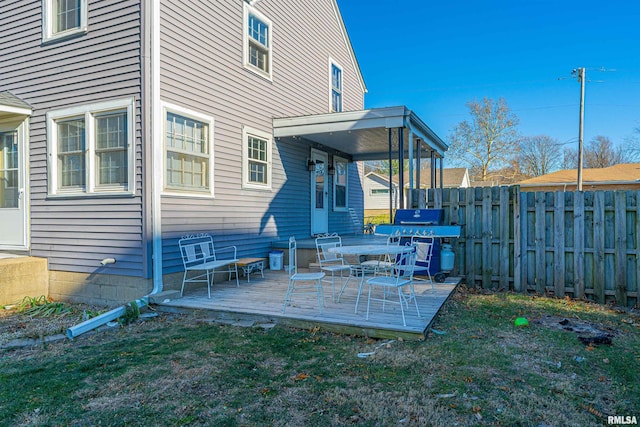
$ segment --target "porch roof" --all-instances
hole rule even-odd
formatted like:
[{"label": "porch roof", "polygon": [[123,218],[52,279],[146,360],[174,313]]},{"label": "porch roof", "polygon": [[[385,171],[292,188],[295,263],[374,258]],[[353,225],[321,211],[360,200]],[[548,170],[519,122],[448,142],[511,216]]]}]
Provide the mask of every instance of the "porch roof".
[{"label": "porch roof", "polygon": [[27,116],[31,115],[32,111],[31,106],[22,100],[11,93],[7,91],[0,91],[0,120],[9,116],[13,116],[18,115],[23,116]]},{"label": "porch roof", "polygon": [[437,135],[413,112],[404,106],[362,110],[273,119],[273,130],[275,138],[302,138],[317,144],[317,148],[329,149],[346,154],[354,161],[369,160],[382,160],[389,159],[390,147],[393,158],[398,158],[398,144],[393,144],[389,133],[391,129],[403,129],[403,151],[410,150],[410,147],[419,147],[425,158],[430,156],[433,151],[436,158],[443,158],[448,145]]}]

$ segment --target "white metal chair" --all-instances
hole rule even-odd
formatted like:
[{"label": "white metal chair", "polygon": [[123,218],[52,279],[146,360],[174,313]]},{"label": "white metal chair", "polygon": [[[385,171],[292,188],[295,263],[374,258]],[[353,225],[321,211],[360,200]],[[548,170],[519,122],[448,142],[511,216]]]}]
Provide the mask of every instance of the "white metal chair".
[{"label": "white metal chair", "polygon": [[[373,271],[377,275],[381,273],[389,273],[394,264],[394,260],[392,260],[389,254],[387,254],[376,259],[368,260],[361,262],[362,268],[366,271]],[[401,236],[398,234],[388,236],[387,241],[387,246],[400,246]]]},{"label": "white metal chair", "polygon": [[434,282],[430,272],[431,261],[433,253],[434,242],[434,238],[421,236],[413,236],[411,240],[412,245],[416,246],[417,255],[415,268],[414,269],[414,274],[426,274],[431,284],[433,290],[434,288]]},{"label": "white metal chair", "polygon": [[[400,306],[404,326],[406,326],[406,321],[404,307],[408,305],[409,301],[413,300],[418,317],[421,317],[416,299],[413,283],[413,276],[417,253],[414,250],[398,254],[390,275],[386,276],[376,276],[367,280],[369,287],[366,320],[370,319],[369,318],[371,300],[381,301],[383,312],[387,302],[399,304]],[[397,289],[398,302],[387,300],[387,290]],[[383,291],[382,298],[372,298],[372,290],[375,286],[381,287]],[[409,288],[409,294],[405,294],[402,289],[407,285]]]},{"label": "white metal chair", "polygon": [[[237,287],[239,284],[237,266],[238,259],[236,246],[231,246],[215,249],[212,236],[208,234],[193,235],[183,236],[179,241],[179,245],[182,259],[185,271],[184,272],[181,290],[181,296],[183,295],[185,283],[207,283],[208,297],[211,298],[211,285],[213,285],[215,269],[225,267],[228,269],[221,271],[229,273],[229,280],[231,280],[232,274],[235,273]],[[201,272],[193,277],[187,278],[188,272]]]},{"label": "white metal chair", "polygon": [[[325,276],[325,272],[298,273],[297,256],[297,245],[294,237],[292,236],[289,240],[289,285],[285,297],[283,307],[283,314],[285,313],[287,305],[291,304],[294,291],[298,293],[316,293],[321,315],[323,311],[324,299],[322,284],[322,280]],[[314,285],[297,286],[296,283],[301,281],[314,282]]]},{"label": "white metal chair", "polygon": [[343,246],[342,245],[342,241],[340,236],[336,234],[324,236],[316,238],[316,247],[318,260],[321,270],[331,274],[332,299],[335,301],[336,297],[335,292],[335,277],[336,273],[340,273],[340,278],[343,279],[343,273],[350,270],[350,265],[346,264],[342,255],[330,252],[329,249]]}]

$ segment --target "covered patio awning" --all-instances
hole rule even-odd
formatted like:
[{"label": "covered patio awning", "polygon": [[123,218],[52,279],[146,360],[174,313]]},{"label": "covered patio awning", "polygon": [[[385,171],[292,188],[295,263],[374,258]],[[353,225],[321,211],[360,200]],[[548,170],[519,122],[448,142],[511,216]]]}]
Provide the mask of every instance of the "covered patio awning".
[{"label": "covered patio awning", "polygon": [[[403,188],[404,160],[409,160],[409,186],[411,190],[418,188],[420,181],[420,159],[431,159],[431,188],[435,187],[435,172],[439,163],[441,178],[443,166],[442,161],[448,145],[437,135],[412,111],[404,106],[398,106],[363,110],[273,119],[274,138],[304,140],[315,148],[339,155],[354,161],[379,160],[399,160],[399,168],[400,188]],[[400,206],[404,205],[403,195],[401,191],[400,198]]]}]

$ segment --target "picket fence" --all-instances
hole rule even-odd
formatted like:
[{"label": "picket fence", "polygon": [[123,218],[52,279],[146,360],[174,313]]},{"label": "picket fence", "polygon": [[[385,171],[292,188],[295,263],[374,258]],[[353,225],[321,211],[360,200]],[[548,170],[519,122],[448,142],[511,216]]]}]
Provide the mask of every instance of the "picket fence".
[{"label": "picket fence", "polygon": [[624,306],[638,305],[638,284],[640,280],[640,264],[638,257],[640,246],[640,191],[532,192],[522,192],[518,186],[504,186],[457,189],[429,190],[430,207],[444,208],[446,224],[461,224],[461,237],[452,241],[456,255],[456,265],[453,273],[464,277],[468,286],[538,293],[589,299],[602,303],[614,303]]}]

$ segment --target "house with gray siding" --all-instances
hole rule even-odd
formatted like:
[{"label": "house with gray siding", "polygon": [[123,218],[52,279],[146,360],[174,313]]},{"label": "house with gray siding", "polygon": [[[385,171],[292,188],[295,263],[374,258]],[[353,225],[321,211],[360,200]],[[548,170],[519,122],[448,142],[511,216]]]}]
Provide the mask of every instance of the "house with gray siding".
[{"label": "house with gray siding", "polygon": [[211,233],[217,246],[237,245],[239,256],[266,257],[274,242],[293,236],[301,238],[328,232],[354,232],[349,209],[363,215],[363,160],[424,152],[441,159],[447,146],[406,106],[363,110],[366,87],[336,1],[252,0],[181,1],[177,0],[17,0],[0,5],[0,250],[47,259],[50,297],[66,300],[118,303],[179,285],[182,268],[177,242],[184,234]]}]

